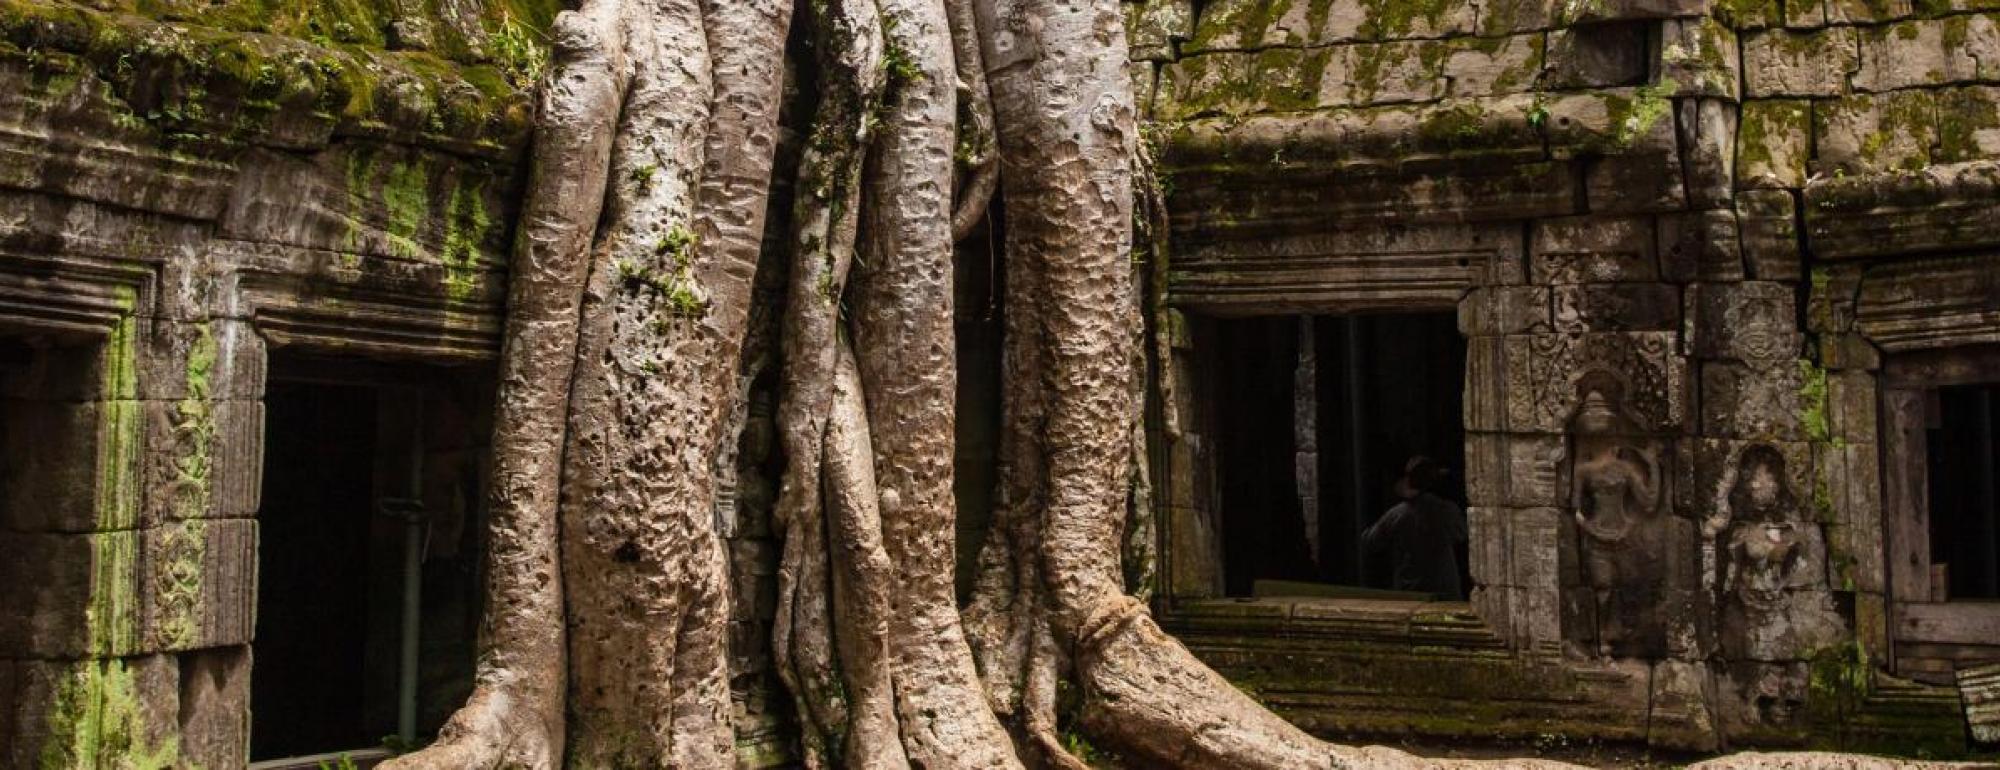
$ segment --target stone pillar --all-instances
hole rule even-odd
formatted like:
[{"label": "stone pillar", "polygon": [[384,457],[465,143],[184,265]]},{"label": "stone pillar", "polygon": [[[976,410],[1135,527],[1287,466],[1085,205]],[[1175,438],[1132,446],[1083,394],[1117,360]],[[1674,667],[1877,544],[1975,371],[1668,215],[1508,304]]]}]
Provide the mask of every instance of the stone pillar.
[{"label": "stone pillar", "polygon": [[[200,319],[199,302],[172,288],[174,269],[168,269],[158,302],[131,301],[101,336],[84,344],[48,349],[5,396],[9,429],[4,468],[8,492],[0,534],[0,697],[8,723],[0,728],[0,765],[83,767],[241,766],[247,759],[248,647],[253,628],[257,490],[262,436],[262,349],[246,325]],[[182,711],[183,675],[204,677],[207,686]],[[201,734],[184,741],[182,724],[200,724]]]}]

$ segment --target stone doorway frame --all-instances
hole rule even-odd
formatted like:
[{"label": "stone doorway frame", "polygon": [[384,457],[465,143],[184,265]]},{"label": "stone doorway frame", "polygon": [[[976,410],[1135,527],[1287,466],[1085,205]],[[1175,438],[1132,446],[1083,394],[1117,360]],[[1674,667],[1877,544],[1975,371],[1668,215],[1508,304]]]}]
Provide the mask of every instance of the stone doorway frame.
[{"label": "stone doorway frame", "polygon": [[1931,541],[1929,524],[1927,418],[1928,403],[1940,388],[1956,385],[2000,383],[2000,346],[1981,345],[1944,348],[1887,357],[1878,383],[1881,444],[1884,564],[1887,582],[1889,663],[1896,675],[1941,684],[1951,682],[1955,665],[1965,661],[2000,662],[2000,601],[1934,600],[1931,576]]}]

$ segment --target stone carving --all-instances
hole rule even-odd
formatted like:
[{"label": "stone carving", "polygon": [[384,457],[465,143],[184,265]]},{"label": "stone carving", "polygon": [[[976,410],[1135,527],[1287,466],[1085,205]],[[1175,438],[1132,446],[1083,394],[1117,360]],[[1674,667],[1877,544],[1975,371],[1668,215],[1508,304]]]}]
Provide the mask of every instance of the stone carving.
[{"label": "stone carving", "polygon": [[1745,449],[1725,473],[1722,484],[1728,491],[1717,511],[1703,522],[1704,552],[1711,552],[1721,613],[1720,641],[1725,651],[1753,659],[1773,659],[1779,651],[1767,649],[1772,630],[1789,625],[1787,592],[1806,555],[1802,535],[1795,523],[1799,502],[1789,487],[1785,456],[1770,445],[1754,444]]},{"label": "stone carving", "polygon": [[1636,430],[1653,434],[1681,425],[1687,410],[1685,361],[1676,351],[1676,334],[1662,332],[1571,334],[1567,335],[1525,335],[1509,338],[1505,352],[1507,415],[1509,429],[1561,432],[1566,420],[1577,413],[1580,399],[1592,389],[1583,377],[1610,382],[1619,392],[1618,412]]},{"label": "stone carving", "polygon": [[1668,536],[1662,521],[1662,474],[1658,443],[1640,434],[1625,411],[1624,393],[1617,378],[1601,372],[1590,372],[1580,380],[1578,408],[1571,422],[1577,448],[1574,457],[1572,503],[1579,539],[1582,575],[1595,600],[1598,654],[1605,656],[1657,656],[1666,650],[1666,630],[1660,609],[1665,597],[1666,578],[1663,551]]}]

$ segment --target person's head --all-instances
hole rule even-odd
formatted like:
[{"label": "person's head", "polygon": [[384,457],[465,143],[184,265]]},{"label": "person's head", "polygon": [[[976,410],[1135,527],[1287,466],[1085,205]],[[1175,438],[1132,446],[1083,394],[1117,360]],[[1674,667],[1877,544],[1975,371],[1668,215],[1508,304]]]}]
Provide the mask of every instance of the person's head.
[{"label": "person's head", "polygon": [[1408,459],[1405,464],[1402,477],[1397,484],[1398,493],[1404,497],[1413,497],[1421,493],[1437,491],[1446,477],[1446,469],[1427,456],[1415,455]]}]

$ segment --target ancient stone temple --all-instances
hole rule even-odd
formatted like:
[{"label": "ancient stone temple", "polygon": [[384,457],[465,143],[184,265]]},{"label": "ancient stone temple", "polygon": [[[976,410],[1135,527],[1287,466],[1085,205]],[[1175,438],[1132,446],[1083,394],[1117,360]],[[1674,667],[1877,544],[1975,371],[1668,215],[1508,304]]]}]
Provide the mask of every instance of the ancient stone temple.
[{"label": "ancient stone temple", "polygon": [[[2000,736],[2000,1],[1970,0],[1149,0],[1127,4],[1131,65],[1165,209],[1165,248],[1134,263],[1146,277],[1148,527],[1130,537],[1134,577],[1162,624],[1210,664],[1293,722],[1333,737],[1606,741],[1690,751],[1798,745],[1956,756]],[[494,383],[532,95],[557,1],[0,0],[0,768],[314,766],[316,755],[367,758],[430,736],[469,690],[477,637]],[[741,439],[716,462],[734,576],[732,642],[741,764],[791,762],[789,704],[768,662],[777,547],[769,519],[778,458],[767,362],[747,361]],[[991,505],[1000,359],[995,244],[976,239],[960,250],[959,553],[968,562]],[[1396,478],[1420,454],[1448,471],[1437,492],[1467,512],[1460,598],[1396,591],[1363,533],[1397,500]],[[784,281],[762,279],[753,327],[773,333]]]}]

